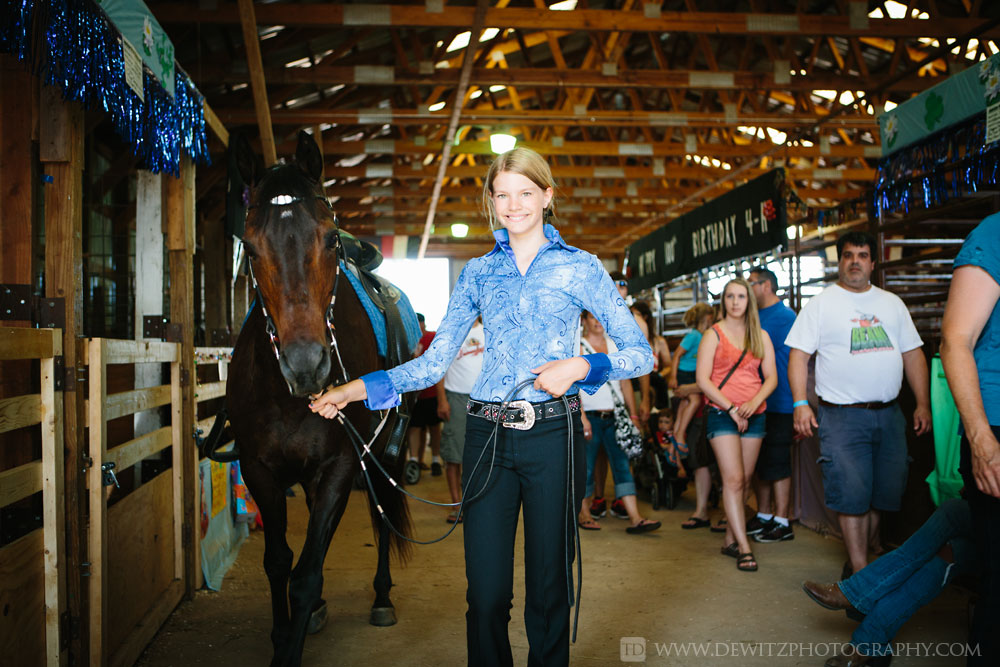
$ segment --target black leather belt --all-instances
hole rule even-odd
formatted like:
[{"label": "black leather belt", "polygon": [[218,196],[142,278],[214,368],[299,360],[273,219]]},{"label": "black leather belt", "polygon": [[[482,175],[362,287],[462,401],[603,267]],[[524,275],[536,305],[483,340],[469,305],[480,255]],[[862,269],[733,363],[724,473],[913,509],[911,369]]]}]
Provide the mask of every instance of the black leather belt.
[{"label": "black leather belt", "polygon": [[[561,399],[554,400],[541,403],[531,403],[525,400],[510,401],[505,411],[501,411],[501,403],[488,403],[470,399],[467,403],[467,413],[472,416],[483,418],[493,422],[500,421],[504,427],[520,430],[529,430],[536,421],[566,415],[566,406]],[[577,412],[580,408],[580,400],[578,395],[567,397],[570,412]]]},{"label": "black leather belt", "polygon": [[889,408],[896,404],[896,399],[886,402],[870,402],[847,404],[837,404],[826,401],[820,398],[818,401],[821,406],[832,408],[858,408],[872,410],[879,410]]},{"label": "black leather belt", "polygon": [[585,413],[589,419],[596,419],[594,418],[605,420],[614,418],[614,410],[586,410]]}]

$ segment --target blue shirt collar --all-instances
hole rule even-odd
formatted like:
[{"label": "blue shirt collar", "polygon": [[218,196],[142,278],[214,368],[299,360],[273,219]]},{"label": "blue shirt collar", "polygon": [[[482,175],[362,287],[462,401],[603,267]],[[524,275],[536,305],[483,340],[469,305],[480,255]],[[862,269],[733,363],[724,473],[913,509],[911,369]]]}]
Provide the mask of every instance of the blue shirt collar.
[{"label": "blue shirt collar", "polygon": [[[557,245],[571,252],[576,252],[578,249],[566,243],[562,238],[558,230],[550,224],[546,223],[543,226],[543,231],[545,238],[550,242],[540,248],[539,252],[553,245]],[[509,244],[509,234],[506,228],[502,227],[492,232],[496,242],[494,248],[486,255],[488,256],[500,251],[504,252],[508,255],[512,255],[512,251]]]}]

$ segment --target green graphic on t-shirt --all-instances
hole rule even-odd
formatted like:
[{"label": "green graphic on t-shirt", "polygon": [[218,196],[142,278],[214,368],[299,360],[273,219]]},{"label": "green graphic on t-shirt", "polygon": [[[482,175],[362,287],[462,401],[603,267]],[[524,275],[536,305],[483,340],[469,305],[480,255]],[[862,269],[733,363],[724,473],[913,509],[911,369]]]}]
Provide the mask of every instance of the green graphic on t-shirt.
[{"label": "green graphic on t-shirt", "polygon": [[861,325],[852,329],[850,352],[853,354],[894,349],[890,339],[876,315],[861,314],[860,317],[850,320]]}]

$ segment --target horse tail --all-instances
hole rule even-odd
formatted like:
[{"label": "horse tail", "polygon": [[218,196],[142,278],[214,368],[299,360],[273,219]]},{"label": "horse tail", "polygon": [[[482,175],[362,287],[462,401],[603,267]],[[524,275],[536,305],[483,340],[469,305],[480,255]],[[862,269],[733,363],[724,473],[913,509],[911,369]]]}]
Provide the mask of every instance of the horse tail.
[{"label": "horse tail", "polygon": [[[401,563],[405,563],[412,554],[412,543],[406,539],[412,536],[412,522],[406,497],[401,491],[390,483],[386,476],[371,469],[370,478],[378,503],[373,498],[371,492],[367,494],[369,510],[371,515],[376,540],[382,539],[379,524],[383,519],[379,511],[379,504],[387,522],[391,524],[388,534],[390,540],[389,547]],[[403,441],[397,445],[402,448],[398,456],[383,456],[379,459],[394,480],[401,480],[403,476],[403,467],[406,460],[405,421],[400,425],[401,418],[397,415],[392,423],[392,428],[387,428],[386,445],[399,429],[399,435],[403,437]],[[385,451],[384,447],[377,451],[381,453]]]}]

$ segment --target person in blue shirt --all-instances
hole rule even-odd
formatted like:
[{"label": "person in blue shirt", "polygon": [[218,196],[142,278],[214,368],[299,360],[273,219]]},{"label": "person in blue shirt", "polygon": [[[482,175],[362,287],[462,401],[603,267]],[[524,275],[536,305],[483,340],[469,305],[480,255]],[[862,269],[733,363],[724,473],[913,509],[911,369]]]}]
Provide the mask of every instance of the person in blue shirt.
[{"label": "person in blue shirt", "polygon": [[980,599],[976,607],[970,635],[970,645],[979,647],[980,651],[968,657],[968,665],[1000,665],[1000,568],[1000,213],[986,218],[969,234],[956,258],[945,312],[942,321],[941,360],[964,430],[960,447],[960,467],[971,512],[979,560],[984,570],[980,585]]},{"label": "person in blue shirt", "polygon": [[794,440],[793,403],[787,372],[790,349],[783,343],[796,319],[795,312],[777,297],[778,284],[776,275],[766,267],[756,267],[750,271],[748,279],[758,303],[758,311],[761,327],[768,333],[774,346],[778,383],[774,392],[768,397],[766,415],[766,433],[756,466],[753,484],[758,503],[758,513],[748,521],[746,532],[758,542],[767,543],[794,539],[794,533],[789,524],[791,489],[791,447]]},{"label": "person in blue shirt", "polygon": [[[519,512],[524,515],[525,619],[530,665],[568,665],[569,657],[570,570],[576,511],[582,501],[585,475],[578,389],[593,393],[605,382],[646,375],[654,366],[651,349],[598,257],[568,245],[552,225],[554,184],[549,165],[536,152],[520,147],[499,155],[487,170],[482,199],[497,244],[488,254],[469,261],[459,276],[445,316],[429,349],[422,356],[387,371],[378,371],[328,391],[311,402],[312,411],[331,419],[349,402],[363,400],[372,411],[398,405],[399,395],[432,385],[442,378],[478,314],[482,316],[485,334],[484,366],[471,392],[463,457],[464,531],[467,583],[467,644],[469,665],[512,665],[508,628],[513,591],[513,551]],[[578,326],[583,309],[595,314],[619,349],[617,353],[579,355]],[[566,404],[571,412],[572,434],[567,425]]]},{"label": "person in blue shirt", "polygon": [[[697,303],[686,311],[683,317],[683,324],[691,328],[681,341],[673,355],[675,362],[671,368],[668,389],[675,390],[680,386],[694,383],[698,348],[703,334],[715,322],[715,309],[707,303]],[[679,436],[678,440],[683,442],[689,424],[703,401],[700,392],[694,392],[682,399],[677,411],[676,432]]]}]

